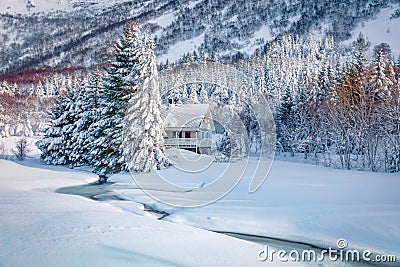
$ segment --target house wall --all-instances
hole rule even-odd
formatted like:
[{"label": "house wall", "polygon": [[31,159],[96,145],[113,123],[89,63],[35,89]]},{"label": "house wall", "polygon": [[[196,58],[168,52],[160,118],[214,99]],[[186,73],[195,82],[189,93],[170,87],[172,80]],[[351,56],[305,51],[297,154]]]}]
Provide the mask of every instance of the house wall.
[{"label": "house wall", "polygon": [[[187,130],[185,130],[184,127],[181,131],[177,130],[166,130],[167,138],[196,138],[196,131],[197,133],[197,138],[200,138],[201,136],[201,135],[199,131]],[[190,134],[189,137],[185,137],[187,132],[191,133]]]},{"label": "house wall", "polygon": [[[199,129],[187,128],[180,128],[176,127],[172,128],[168,128],[165,130],[167,139],[166,144],[173,146],[180,144],[179,146],[184,149],[203,154],[208,154],[212,153],[213,148],[212,143],[212,133],[215,129],[212,120],[205,118],[200,125]],[[185,139],[187,140],[176,140],[177,138]],[[186,132],[190,133],[188,136]]]}]

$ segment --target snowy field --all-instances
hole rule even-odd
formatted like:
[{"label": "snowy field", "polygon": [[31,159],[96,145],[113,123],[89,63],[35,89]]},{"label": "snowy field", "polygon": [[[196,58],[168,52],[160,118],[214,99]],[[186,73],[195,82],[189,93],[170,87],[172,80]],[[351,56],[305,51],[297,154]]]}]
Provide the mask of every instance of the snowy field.
[{"label": "snowy field", "polygon": [[[262,247],[256,244],[188,226],[157,220],[150,216],[138,215],[105,202],[99,202],[78,196],[54,193],[57,188],[62,187],[87,184],[96,180],[96,176],[89,172],[72,170],[62,167],[41,166],[36,159],[29,159],[23,162],[0,160],[0,266],[146,266],[227,266],[262,265],[257,258],[257,252]],[[12,143],[9,139],[6,143]]]},{"label": "snowy field", "polygon": [[[349,247],[369,249],[376,252],[393,253],[400,256],[400,198],[398,192],[400,184],[400,174],[390,174],[341,170],[284,161],[274,161],[270,174],[260,190],[253,194],[248,194],[248,188],[251,178],[247,174],[233,191],[221,200],[205,207],[189,209],[185,208],[176,208],[161,204],[145,195],[138,190],[117,188],[113,191],[121,198],[153,205],[156,209],[166,211],[171,214],[165,220],[212,230],[234,232],[280,238],[296,241],[300,240],[312,244],[324,247],[333,246],[339,238],[344,238],[349,242]],[[184,186],[195,187],[202,181],[195,178],[191,185],[183,175],[164,175],[169,181]],[[111,179],[116,182],[131,183],[130,177],[125,175],[117,175]],[[251,160],[249,165],[255,165],[257,161]],[[173,174],[173,169],[165,171]],[[212,178],[212,174],[206,176]]]},{"label": "snowy field", "polygon": [[[30,157],[24,162],[0,160],[0,266],[187,266],[251,266],[272,264],[258,261],[257,254],[262,245],[207,231],[202,229],[250,234],[303,242],[322,247],[334,246],[339,238],[346,239],[350,248],[369,249],[377,253],[400,255],[400,199],[398,194],[400,175],[340,170],[284,161],[275,161],[269,176],[259,191],[253,194],[248,193],[250,178],[247,174],[234,190],[224,198],[212,204],[197,208],[178,208],[159,203],[142,192],[134,183],[130,175],[126,173],[112,176],[108,185],[88,185],[96,180],[96,176],[86,169],[73,170],[63,167],[43,166],[37,158],[38,153],[33,144],[35,140],[30,140]],[[225,163],[212,164],[203,174],[184,175],[173,168],[162,171],[163,176],[172,183],[195,188],[213,181],[216,169],[221,169]],[[156,213],[148,211],[149,207],[169,214],[160,221]],[[15,138],[0,139],[10,150]],[[322,266],[347,266],[326,261]],[[250,167],[257,163],[251,158]],[[103,200],[97,202],[89,197]]]}]

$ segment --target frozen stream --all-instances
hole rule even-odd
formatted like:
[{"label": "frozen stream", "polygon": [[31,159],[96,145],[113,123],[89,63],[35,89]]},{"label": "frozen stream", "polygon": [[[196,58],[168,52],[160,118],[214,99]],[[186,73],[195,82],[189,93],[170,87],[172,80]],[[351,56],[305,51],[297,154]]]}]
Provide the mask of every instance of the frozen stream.
[{"label": "frozen stream", "polygon": [[[69,194],[81,196],[97,201],[103,201],[113,203],[116,201],[133,201],[131,200],[122,198],[113,190],[139,190],[138,194],[142,191],[134,184],[128,185],[130,184],[109,183],[100,185],[95,183],[93,184],[82,185],[60,188],[55,191],[58,193],[65,194]],[[321,251],[328,249],[321,246],[305,242],[283,239],[275,237],[270,237],[248,234],[223,231],[223,228],[218,230],[212,230],[213,232],[230,236],[236,238],[260,244],[264,246],[267,246],[276,250],[284,250],[289,253],[290,251],[297,250],[300,254],[305,250],[312,250],[316,252],[317,258],[321,255]],[[372,263],[363,261],[357,262],[333,262],[326,259],[321,262],[308,262],[312,266],[400,266],[395,263],[381,264],[383,263]],[[170,215],[169,213],[161,210],[158,210],[151,206],[144,203],[138,203],[143,206],[142,210],[156,216],[160,220],[162,220]],[[265,263],[268,264],[268,259]]]}]

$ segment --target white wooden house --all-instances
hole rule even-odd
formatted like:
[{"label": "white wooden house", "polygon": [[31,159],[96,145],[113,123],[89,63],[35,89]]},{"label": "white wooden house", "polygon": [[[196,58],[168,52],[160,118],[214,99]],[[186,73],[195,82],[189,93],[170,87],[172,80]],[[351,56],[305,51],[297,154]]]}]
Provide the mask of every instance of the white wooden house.
[{"label": "white wooden house", "polygon": [[165,140],[165,147],[173,147],[185,149],[202,154],[209,154],[213,151],[212,134],[215,130],[213,121],[210,113],[208,104],[182,104],[180,105],[171,105],[166,108],[162,108],[161,115],[164,121],[165,133],[166,131]]}]

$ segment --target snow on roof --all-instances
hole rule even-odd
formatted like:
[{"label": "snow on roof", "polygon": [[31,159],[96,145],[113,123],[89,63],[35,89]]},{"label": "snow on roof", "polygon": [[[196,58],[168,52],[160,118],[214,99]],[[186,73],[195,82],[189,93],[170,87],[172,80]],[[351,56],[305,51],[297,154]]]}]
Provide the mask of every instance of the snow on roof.
[{"label": "snow on roof", "polygon": [[161,116],[164,122],[166,128],[182,128],[180,127],[189,128],[198,128],[203,120],[207,115],[208,110],[209,106],[208,104],[182,104],[175,106],[171,106],[167,108],[163,107],[161,110]]}]

